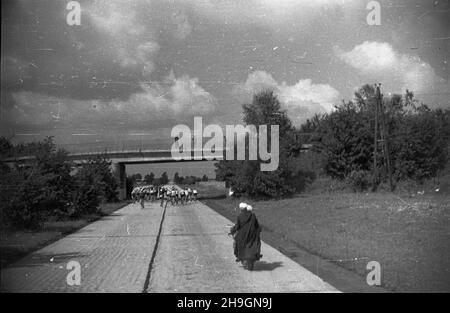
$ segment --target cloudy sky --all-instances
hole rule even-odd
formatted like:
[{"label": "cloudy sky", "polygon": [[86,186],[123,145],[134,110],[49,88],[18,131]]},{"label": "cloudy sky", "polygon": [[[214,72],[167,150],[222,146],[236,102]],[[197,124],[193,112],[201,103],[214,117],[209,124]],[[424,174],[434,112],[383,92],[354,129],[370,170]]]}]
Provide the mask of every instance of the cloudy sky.
[{"label": "cloudy sky", "polygon": [[417,98],[432,107],[450,107],[448,61],[450,38],[448,22],[450,1],[381,0],[381,25],[367,25],[368,1],[361,0],[81,0],[81,25],[69,26],[66,21],[68,0],[2,0],[1,93],[0,134],[18,141],[31,140],[53,135],[58,143],[73,151],[124,148],[169,148],[171,143],[170,130],[177,124],[193,124],[193,116],[202,116],[205,123],[232,124],[241,123],[241,105],[249,101],[253,92],[266,88],[274,89],[292,120],[298,125],[313,114],[332,110],[334,104],[351,99],[355,89],[365,83],[381,82],[383,94],[402,93],[407,88],[415,92]]}]

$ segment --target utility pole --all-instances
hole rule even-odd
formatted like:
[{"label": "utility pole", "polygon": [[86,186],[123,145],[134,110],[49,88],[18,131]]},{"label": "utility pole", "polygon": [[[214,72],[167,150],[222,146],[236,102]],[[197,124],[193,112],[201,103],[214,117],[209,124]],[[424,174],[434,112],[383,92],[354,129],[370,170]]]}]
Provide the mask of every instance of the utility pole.
[{"label": "utility pole", "polygon": [[[378,171],[377,154],[378,150],[377,146],[378,140],[378,99],[376,99],[375,104],[375,118],[374,135],[374,139],[373,166],[373,180],[372,191],[376,191],[376,190],[378,186]],[[379,90],[378,88],[377,86],[377,90]]]},{"label": "utility pole", "polygon": [[[388,140],[387,141],[386,134],[385,113],[384,106],[382,100],[382,96],[380,90],[380,84],[376,85],[377,111],[380,115],[380,129],[381,141],[383,149],[383,152],[387,168],[391,191],[393,191],[395,187],[394,186],[392,176],[392,172],[390,160],[390,156]],[[376,115],[376,123],[377,121],[377,113]]]}]

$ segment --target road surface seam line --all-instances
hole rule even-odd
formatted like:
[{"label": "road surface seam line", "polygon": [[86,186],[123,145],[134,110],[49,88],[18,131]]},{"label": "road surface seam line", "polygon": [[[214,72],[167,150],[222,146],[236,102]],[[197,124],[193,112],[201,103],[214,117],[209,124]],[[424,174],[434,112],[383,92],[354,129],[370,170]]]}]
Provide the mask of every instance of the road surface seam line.
[{"label": "road surface seam line", "polygon": [[211,236],[222,236],[225,234],[223,233],[206,233],[202,234],[170,234],[162,235],[162,237],[175,237],[175,236],[179,237],[184,236],[188,237],[197,236],[202,236],[206,235]]},{"label": "road surface seam line", "polygon": [[154,248],[150,262],[144,286],[142,293],[146,293],[148,292],[149,282],[150,284],[151,273],[153,269],[154,259],[155,261],[156,253],[158,248],[162,230],[163,223],[165,218],[166,211],[166,207],[164,207],[163,213],[160,224],[157,236],[156,237],[155,247]]},{"label": "road surface seam line", "polygon": [[70,235],[66,236],[66,238],[75,239],[86,239],[105,238],[138,238],[143,237],[141,238],[151,237],[155,237],[158,235],[154,234],[152,235],[134,235],[116,236],[112,235],[104,236],[79,236],[73,235],[75,236]]}]

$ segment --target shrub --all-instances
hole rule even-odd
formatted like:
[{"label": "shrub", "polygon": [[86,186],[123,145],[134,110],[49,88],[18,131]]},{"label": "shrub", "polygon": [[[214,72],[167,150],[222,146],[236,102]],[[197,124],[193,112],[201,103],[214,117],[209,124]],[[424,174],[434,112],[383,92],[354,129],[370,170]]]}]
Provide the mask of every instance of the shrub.
[{"label": "shrub", "polygon": [[[235,196],[246,195],[262,198],[288,196],[303,189],[313,175],[304,176],[306,172],[301,170],[299,160],[300,159],[301,143],[298,130],[292,124],[286,112],[281,109],[281,105],[279,101],[272,91],[263,91],[254,95],[252,103],[243,105],[244,115],[243,121],[247,125],[278,125],[279,129],[279,166],[275,171],[265,172],[260,171],[260,164],[259,160],[227,160],[216,162],[216,179],[226,181],[226,186],[232,188]],[[248,156],[248,139],[246,145],[246,151],[245,155]],[[268,134],[270,139],[270,130]]]},{"label": "shrub", "polygon": [[101,176],[96,173],[93,170],[91,166],[83,166],[77,173],[75,177],[79,188],[74,189],[73,194],[73,200],[72,204],[71,217],[77,217],[81,216],[85,214],[89,214],[96,213],[101,200],[105,195],[106,183],[101,181]]},{"label": "shrub", "polygon": [[160,184],[164,184],[163,185],[168,183],[169,182],[169,178],[168,177],[167,172],[166,172],[162,173],[162,174],[159,180]]},{"label": "shrub", "polygon": [[367,171],[361,170],[354,170],[347,176],[347,180],[348,184],[352,187],[354,191],[358,191],[360,192],[364,191],[368,189],[370,185],[370,179],[371,175]]},{"label": "shrub", "polygon": [[155,178],[155,176],[153,172],[152,173],[145,175],[144,180],[146,184],[152,184]]},{"label": "shrub", "polygon": [[[412,93],[408,92],[405,97],[397,95],[384,99],[387,138],[389,143],[392,171],[397,180],[412,179],[419,181],[436,176],[437,172],[445,167],[449,159],[448,150],[450,139],[450,110],[431,110],[425,105],[415,106]],[[345,179],[351,172],[360,170],[371,171],[373,167],[374,135],[374,88],[367,85],[361,88],[355,95],[355,100],[336,106],[336,110],[329,114],[322,117],[316,128],[315,146],[326,156],[324,167],[327,174],[334,178]],[[382,156],[382,147],[378,146],[381,165],[381,173],[386,172]]]},{"label": "shrub", "polygon": [[19,151],[27,151],[27,147],[31,147],[37,161],[30,166],[11,170],[5,166],[0,166],[0,206],[3,225],[9,225],[21,228],[37,228],[49,217],[61,219],[79,216],[83,214],[96,212],[99,203],[103,200],[112,201],[116,200],[116,191],[117,183],[111,172],[108,161],[101,157],[91,160],[85,165],[72,177],[71,173],[73,164],[68,160],[66,150],[57,150],[51,138],[48,138],[42,142],[19,146]]},{"label": "shrub", "polygon": [[178,172],[177,171],[174,175],[174,179],[173,180],[175,184],[181,184],[183,179],[184,178],[180,177]]},{"label": "shrub", "polygon": [[183,180],[183,183],[188,185],[192,185],[196,183],[196,178],[193,176],[187,176],[189,177],[185,177]]}]

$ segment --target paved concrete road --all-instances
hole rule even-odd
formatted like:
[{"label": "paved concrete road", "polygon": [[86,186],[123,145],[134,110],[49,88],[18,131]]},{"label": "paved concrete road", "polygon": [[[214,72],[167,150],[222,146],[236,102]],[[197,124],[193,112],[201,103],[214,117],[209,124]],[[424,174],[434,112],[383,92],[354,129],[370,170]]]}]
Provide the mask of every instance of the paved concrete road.
[{"label": "paved concrete road", "polygon": [[227,234],[232,222],[218,214],[204,204],[198,202],[183,206],[167,207],[159,244],[154,263],[151,270],[148,292],[336,292],[337,290],[278,251],[262,242],[262,260],[255,263],[254,272],[247,271],[240,264],[235,262],[232,246],[232,239]]},{"label": "paved concrete road", "polygon": [[[232,240],[227,234],[231,222],[199,202],[182,206],[168,206],[166,212],[156,203],[146,203],[145,209],[141,210],[138,204],[128,206],[36,252],[13,264],[1,272],[1,290],[22,292],[215,292],[333,292],[337,290],[290,259],[271,247],[263,243],[262,247],[263,259],[255,264],[254,272],[245,271],[235,260],[232,250]],[[81,286],[68,286],[65,280],[69,271],[65,268],[70,260],[78,261],[81,266]],[[158,237],[159,243],[156,252],[152,257]]]},{"label": "paved concrete road", "polygon": [[[1,290],[17,292],[142,292],[144,287],[162,216],[162,209],[148,203],[143,211],[138,203],[124,207],[113,214],[93,223],[70,235],[32,254],[2,270],[1,275]],[[81,286],[68,286],[66,280],[69,270],[65,269],[70,260],[79,262],[81,266]]]}]

